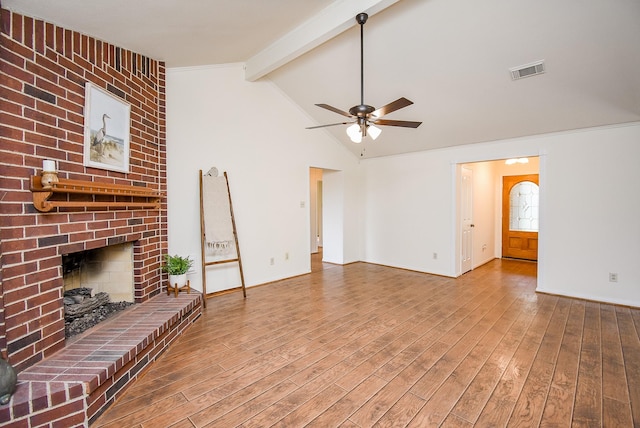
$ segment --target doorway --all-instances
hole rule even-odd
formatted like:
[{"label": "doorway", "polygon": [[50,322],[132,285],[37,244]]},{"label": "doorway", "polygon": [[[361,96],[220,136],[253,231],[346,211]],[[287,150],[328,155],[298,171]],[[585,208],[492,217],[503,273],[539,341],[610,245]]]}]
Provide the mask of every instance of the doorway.
[{"label": "doorway", "polygon": [[311,254],[322,253],[323,241],[323,169],[310,167],[309,171],[310,183],[309,181],[310,199],[309,209],[310,227],[310,250]]},{"label": "doorway", "polygon": [[[455,257],[456,275],[461,275],[470,269],[474,269],[497,258],[502,258],[503,237],[502,220],[503,206],[502,202],[503,186],[503,176],[520,176],[533,175],[538,176],[540,168],[540,159],[537,155],[529,158],[518,158],[515,162],[506,159],[463,163],[457,164],[455,169],[456,179],[456,242]],[[537,248],[537,241],[528,240],[529,246]],[[465,190],[465,182],[470,184],[470,189]],[[469,236],[465,236],[466,231],[470,231]],[[470,174],[463,170],[472,170]],[[465,180],[462,175],[467,176]],[[522,253],[519,258],[523,258]]]}]

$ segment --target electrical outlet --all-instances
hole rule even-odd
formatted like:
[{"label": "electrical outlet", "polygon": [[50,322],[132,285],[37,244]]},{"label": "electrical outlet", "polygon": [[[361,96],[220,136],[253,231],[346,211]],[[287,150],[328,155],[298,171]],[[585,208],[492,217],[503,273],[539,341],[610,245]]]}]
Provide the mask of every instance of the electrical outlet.
[{"label": "electrical outlet", "polygon": [[432,257],[433,257],[434,260],[438,258],[438,253],[436,252],[434,252]]},{"label": "electrical outlet", "polygon": [[270,258],[270,265],[274,265],[275,264],[275,260],[272,256],[272,258]]},{"label": "electrical outlet", "polygon": [[618,282],[618,274],[616,273],[609,273],[609,282]]},{"label": "electrical outlet", "polygon": [[285,254],[285,260],[289,260],[289,254],[287,251]]}]

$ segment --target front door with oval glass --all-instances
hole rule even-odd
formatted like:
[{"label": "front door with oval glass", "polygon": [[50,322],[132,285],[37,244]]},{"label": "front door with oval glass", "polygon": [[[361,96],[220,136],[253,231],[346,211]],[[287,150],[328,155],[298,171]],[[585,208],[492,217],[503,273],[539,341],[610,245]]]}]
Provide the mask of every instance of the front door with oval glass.
[{"label": "front door with oval glass", "polygon": [[528,175],[510,176],[503,176],[502,217],[502,257],[523,259],[536,261],[538,256],[539,197],[539,183],[537,173]]}]

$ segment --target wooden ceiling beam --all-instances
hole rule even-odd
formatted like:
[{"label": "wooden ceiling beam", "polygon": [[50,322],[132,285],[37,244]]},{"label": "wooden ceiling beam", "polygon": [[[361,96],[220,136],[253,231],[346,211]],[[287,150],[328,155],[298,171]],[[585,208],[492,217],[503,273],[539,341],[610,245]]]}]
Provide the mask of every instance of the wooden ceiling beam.
[{"label": "wooden ceiling beam", "polygon": [[360,0],[356,2],[352,0],[338,0],[301,25],[249,59],[245,65],[245,80],[250,81],[255,81],[309,51],[353,26],[358,25],[355,20],[355,16],[362,11],[371,16],[387,8],[400,0]]}]

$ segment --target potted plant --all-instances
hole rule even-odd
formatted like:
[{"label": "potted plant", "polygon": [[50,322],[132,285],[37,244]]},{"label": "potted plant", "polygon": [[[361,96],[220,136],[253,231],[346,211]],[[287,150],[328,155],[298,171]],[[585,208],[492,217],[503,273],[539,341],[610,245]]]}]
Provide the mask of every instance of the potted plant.
[{"label": "potted plant", "polygon": [[187,272],[193,264],[193,262],[190,258],[177,255],[173,255],[165,254],[165,263],[161,269],[169,275],[169,281],[172,287],[183,287],[187,282]]}]

